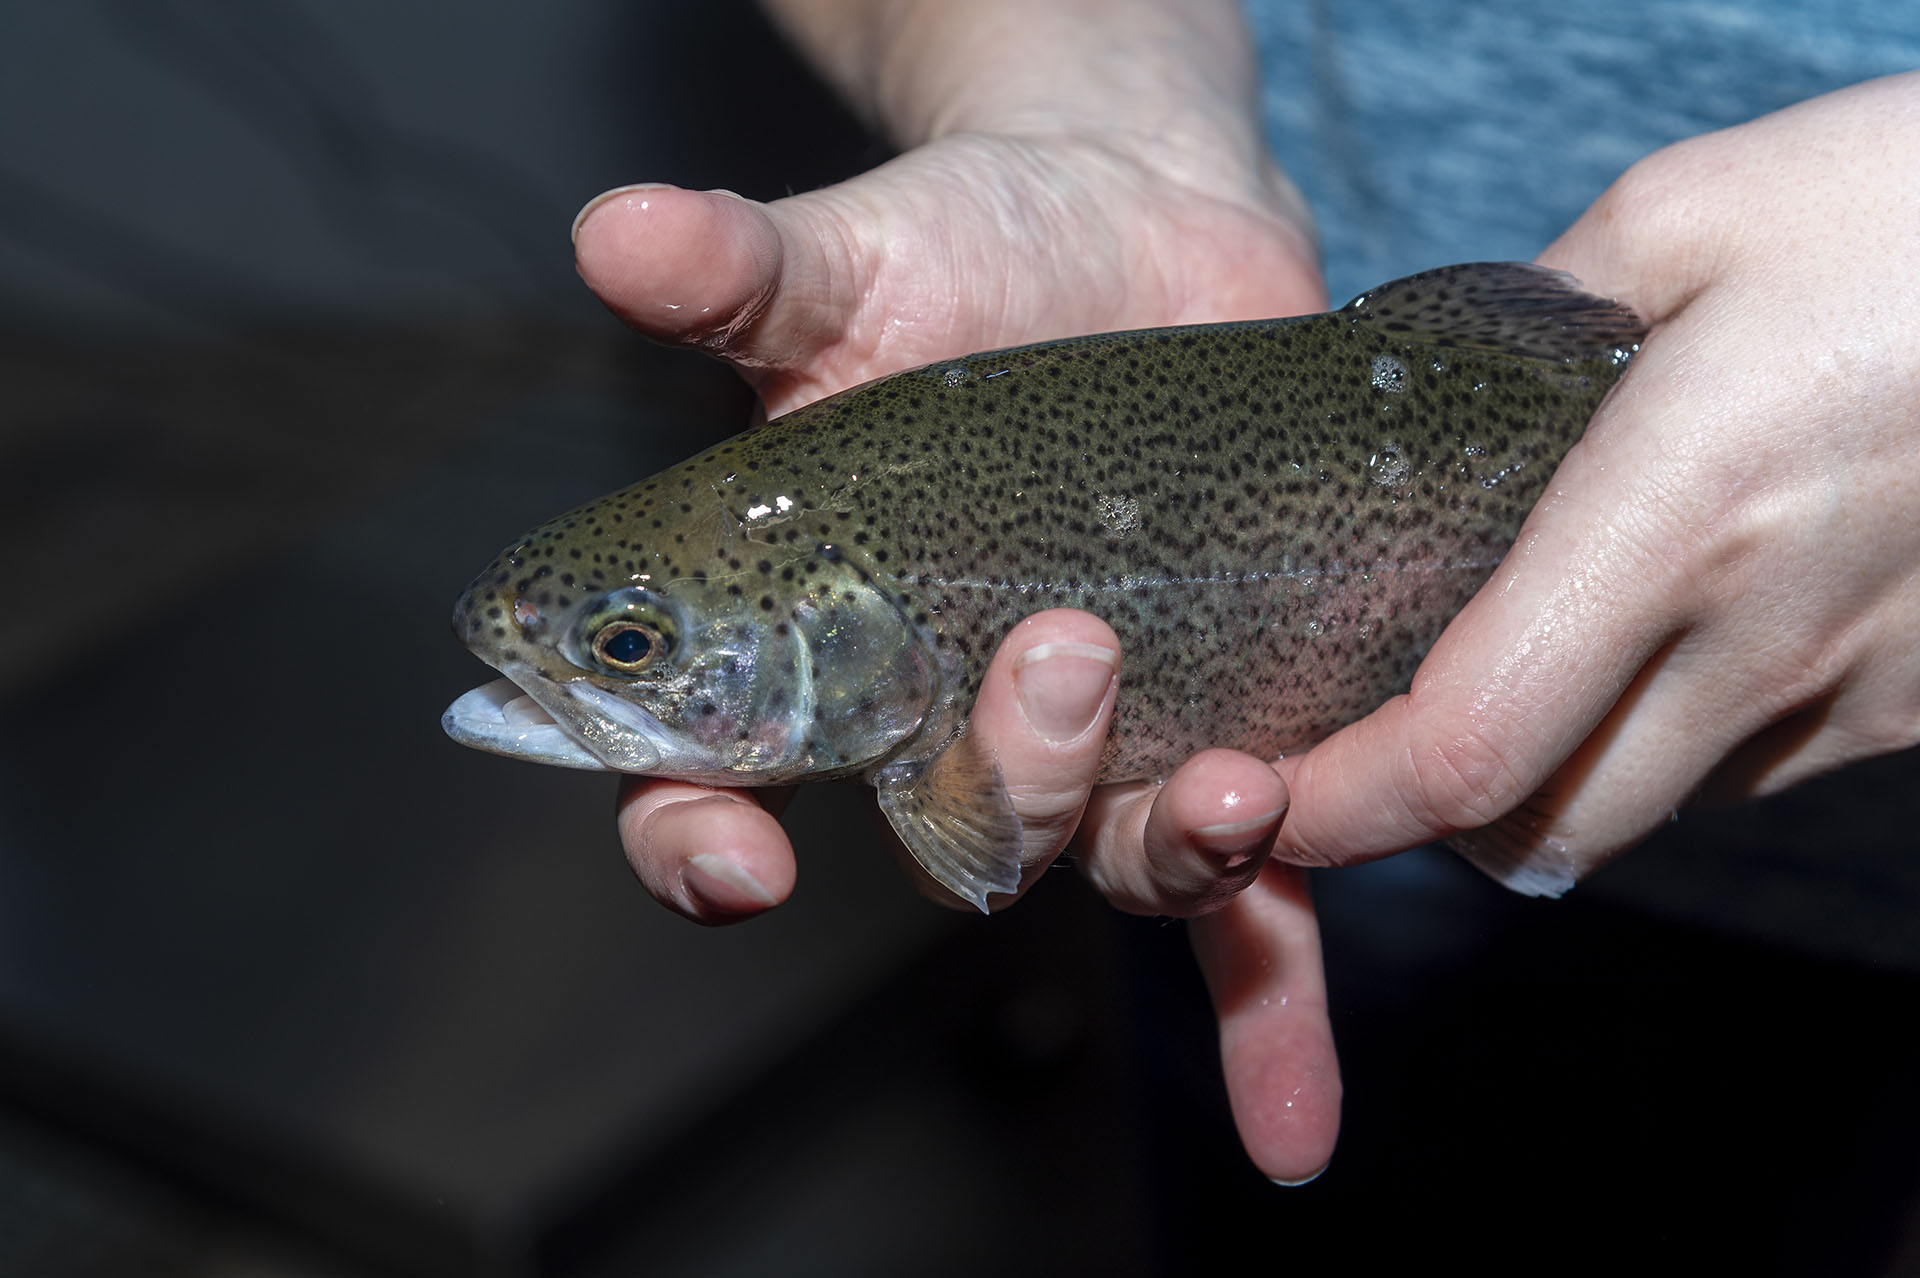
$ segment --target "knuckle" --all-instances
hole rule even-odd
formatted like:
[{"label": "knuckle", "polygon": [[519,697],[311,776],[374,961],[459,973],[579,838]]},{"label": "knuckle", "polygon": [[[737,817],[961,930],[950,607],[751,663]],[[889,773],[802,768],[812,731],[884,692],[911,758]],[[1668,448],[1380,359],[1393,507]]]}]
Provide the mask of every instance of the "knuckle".
[{"label": "knuckle", "polygon": [[1029,785],[1009,785],[1007,790],[1009,801],[1023,828],[1030,831],[1041,830],[1057,835],[1062,842],[1076,826],[1087,799],[1089,783],[1075,778],[1062,778],[1060,782],[1051,782]]},{"label": "knuckle", "polygon": [[1605,222],[1631,227],[1635,235],[1672,246],[1691,243],[1699,236],[1699,168],[1702,158],[1697,140],[1689,139],[1662,148],[1633,163],[1604,191],[1592,211]]},{"label": "knuckle", "polygon": [[1154,795],[1151,791],[1134,796],[1130,801],[1106,809],[1100,819],[1089,820],[1079,831],[1072,844],[1081,873],[1112,906],[1126,913],[1152,915],[1168,912],[1150,864],[1144,831]]},{"label": "knuckle", "polygon": [[1105,836],[1093,841],[1079,859],[1078,866],[1084,878],[1108,904],[1125,913],[1149,915],[1159,912],[1149,885],[1144,881],[1138,856],[1112,846]]},{"label": "knuckle", "polygon": [[1425,748],[1409,754],[1409,781],[1402,797],[1415,821],[1425,828],[1447,832],[1476,829],[1491,823],[1513,809],[1530,790],[1517,759],[1517,748],[1487,731],[1462,723],[1434,738]]}]

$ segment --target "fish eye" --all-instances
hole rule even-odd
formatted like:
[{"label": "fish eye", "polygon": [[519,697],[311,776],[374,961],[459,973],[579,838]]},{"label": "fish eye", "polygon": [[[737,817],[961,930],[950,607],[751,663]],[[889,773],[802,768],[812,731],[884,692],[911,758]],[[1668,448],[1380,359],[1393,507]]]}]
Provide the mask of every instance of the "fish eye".
[{"label": "fish eye", "polygon": [[590,646],[594,656],[605,669],[624,674],[632,674],[641,671],[666,652],[667,644],[664,636],[654,627],[629,619],[615,619],[603,626],[593,635]]},{"label": "fish eye", "polygon": [[559,654],[580,670],[632,677],[676,659],[676,636],[681,628],[681,619],[672,603],[640,588],[624,588],[579,602],[568,615],[566,624],[553,642]]}]

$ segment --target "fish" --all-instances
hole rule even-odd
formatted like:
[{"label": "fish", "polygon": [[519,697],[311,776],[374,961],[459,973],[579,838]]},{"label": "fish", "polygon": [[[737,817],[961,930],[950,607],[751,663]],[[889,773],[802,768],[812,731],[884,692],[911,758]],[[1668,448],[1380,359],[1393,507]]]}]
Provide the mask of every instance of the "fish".
[{"label": "fish", "polygon": [[[1627,306],[1585,293],[1571,277],[1524,263],[1468,263],[1388,282],[1323,315],[1114,332],[979,353],[885,376],[786,413],[641,482],[559,516],[512,541],[457,598],[454,634],[502,677],[457,699],[442,718],[445,732],[466,746],[540,763],[739,787],[850,777],[868,782],[907,850],[933,880],[980,911],[1021,885],[1023,834],[996,763],[966,722],[995,645],[1026,614],[1061,605],[1099,614],[1120,636],[1124,662],[1100,782],[1160,777],[1199,749],[1225,745],[1271,759],[1308,747],[1407,688],[1424,652],[1497,567],[1556,468],[1638,349],[1647,327]],[[1468,858],[1508,879],[1527,871],[1485,847]]]}]

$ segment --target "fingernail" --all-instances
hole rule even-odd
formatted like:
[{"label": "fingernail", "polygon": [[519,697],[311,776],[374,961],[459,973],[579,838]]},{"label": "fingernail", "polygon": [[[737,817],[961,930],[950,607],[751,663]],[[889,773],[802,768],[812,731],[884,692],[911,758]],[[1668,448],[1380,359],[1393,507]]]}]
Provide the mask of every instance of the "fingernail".
[{"label": "fingernail", "polygon": [[752,913],[775,906],[778,901],[745,868],[734,862],[714,854],[699,854],[688,859],[682,866],[681,882],[696,904],[719,913],[730,914]]},{"label": "fingernail", "polygon": [[1277,1178],[1270,1178],[1272,1183],[1278,1186],[1290,1188],[1303,1186],[1312,1182],[1320,1177],[1327,1170],[1327,1165],[1323,1165],[1320,1169],[1305,1177],[1297,1180],[1285,1180]]},{"label": "fingernail", "polygon": [[582,226],[591,214],[610,201],[626,195],[673,188],[671,183],[647,182],[626,185],[610,189],[594,197],[583,206],[573,221],[570,234],[575,243]]},{"label": "fingernail", "polygon": [[1234,822],[1195,827],[1190,833],[1190,841],[1204,853],[1228,869],[1236,868],[1259,850],[1271,837],[1278,822],[1287,809],[1283,806],[1266,813]]},{"label": "fingernail", "polygon": [[1118,652],[1100,645],[1074,642],[1041,644],[1024,652],[1016,661],[1014,669],[1015,688],[1025,719],[1044,739],[1056,744],[1068,743],[1084,735],[1093,724],[1114,681],[1119,662]]}]

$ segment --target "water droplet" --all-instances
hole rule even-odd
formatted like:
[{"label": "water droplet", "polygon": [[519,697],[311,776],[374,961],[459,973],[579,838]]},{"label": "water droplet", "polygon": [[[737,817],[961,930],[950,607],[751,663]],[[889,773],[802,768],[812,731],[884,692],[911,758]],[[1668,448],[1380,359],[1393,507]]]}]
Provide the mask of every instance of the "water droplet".
[{"label": "water droplet", "polygon": [[941,375],[944,386],[951,388],[959,385],[968,379],[970,375],[967,369],[956,366],[944,370]]}]

